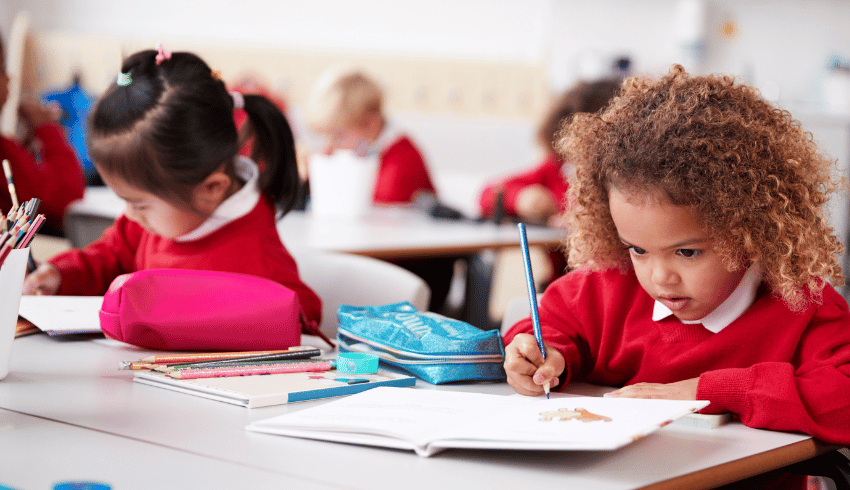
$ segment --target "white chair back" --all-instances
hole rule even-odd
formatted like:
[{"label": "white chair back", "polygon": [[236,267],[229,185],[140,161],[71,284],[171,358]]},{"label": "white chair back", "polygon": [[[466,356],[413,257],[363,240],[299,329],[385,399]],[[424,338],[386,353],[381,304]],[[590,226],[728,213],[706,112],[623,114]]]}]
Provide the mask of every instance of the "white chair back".
[{"label": "white chair back", "polygon": [[373,306],[407,301],[420,310],[427,310],[431,294],[430,289],[424,280],[410,271],[385,261],[358,255],[302,249],[289,249],[296,261],[301,279],[318,294],[322,301],[322,322],[320,326],[321,331],[332,339],[336,336],[338,325],[337,309],[342,304],[361,306]]},{"label": "white chair back", "polygon": [[[531,308],[528,299],[528,295],[514,297],[509,300],[505,308],[505,312],[503,316],[500,331],[503,336],[511,326],[520,320],[527,318],[531,315]],[[542,295],[539,293],[537,297],[539,305],[539,300]]]}]

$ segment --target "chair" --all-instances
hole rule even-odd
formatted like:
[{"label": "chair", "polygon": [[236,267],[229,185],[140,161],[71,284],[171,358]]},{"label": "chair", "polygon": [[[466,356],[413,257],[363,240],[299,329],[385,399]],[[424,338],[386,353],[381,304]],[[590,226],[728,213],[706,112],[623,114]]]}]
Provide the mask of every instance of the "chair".
[{"label": "chair", "polygon": [[341,304],[368,306],[388,304],[407,301],[419,310],[427,310],[430,298],[430,289],[423,279],[409,271],[391,263],[368,257],[342,253],[326,252],[307,249],[289,249],[296,261],[301,279],[318,294],[323,304],[320,330],[331,339],[336,336],[338,325],[337,309]]},{"label": "chair", "polygon": [[[531,314],[531,307],[527,295],[523,296],[518,296],[511,299],[507,302],[501,324],[500,331],[503,336],[510,327],[520,320],[529,317]],[[538,293],[538,304],[541,295]]]}]

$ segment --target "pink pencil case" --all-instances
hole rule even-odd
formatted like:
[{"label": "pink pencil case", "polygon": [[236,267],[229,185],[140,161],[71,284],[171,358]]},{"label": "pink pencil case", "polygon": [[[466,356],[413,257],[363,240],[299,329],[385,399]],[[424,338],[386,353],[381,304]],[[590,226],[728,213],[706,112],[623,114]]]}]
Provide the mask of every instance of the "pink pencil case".
[{"label": "pink pencil case", "polygon": [[302,325],[308,330],[315,330],[314,326],[305,324],[304,316],[296,293],[283,285],[268,279],[242,274],[195,270],[169,269],[152,269],[121,275],[112,282],[106,294],[99,314],[102,329],[107,337],[146,348],[165,350],[206,351],[237,351],[286,349],[300,344]]}]

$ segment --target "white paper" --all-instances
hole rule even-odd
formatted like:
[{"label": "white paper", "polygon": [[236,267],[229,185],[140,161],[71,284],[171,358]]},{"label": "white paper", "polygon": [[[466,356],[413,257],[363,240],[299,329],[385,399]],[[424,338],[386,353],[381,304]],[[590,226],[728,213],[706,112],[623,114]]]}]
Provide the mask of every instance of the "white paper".
[{"label": "white paper", "polygon": [[99,316],[99,311],[103,302],[103,296],[64,296],[42,295],[26,295],[21,298],[19,315],[32,322],[35,326],[51,335],[61,334],[92,333],[101,331]]},{"label": "white paper", "polygon": [[446,448],[471,448],[557,450],[609,450],[619,448],[652,432],[672,421],[707,405],[708,401],[655,400],[615,398],[558,396],[548,400],[544,397],[517,397],[446,391],[391,388],[375,389],[316,407],[252,423],[246,429],[259,432],[343,442],[412,449],[424,457]]}]

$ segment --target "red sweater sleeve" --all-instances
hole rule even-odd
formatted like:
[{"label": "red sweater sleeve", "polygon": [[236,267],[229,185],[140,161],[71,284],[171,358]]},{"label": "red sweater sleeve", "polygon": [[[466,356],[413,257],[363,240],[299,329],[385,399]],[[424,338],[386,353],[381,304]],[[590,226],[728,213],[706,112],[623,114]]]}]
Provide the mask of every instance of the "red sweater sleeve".
[{"label": "red sweater sleeve", "polygon": [[101,238],[82,249],[67,251],[49,260],[60,272],[63,277],[58,295],[103,295],[116,276],[134,271],[134,257],[144,229],[122,215],[116,221],[113,225],[104,232]]},{"label": "red sweater sleeve", "polygon": [[555,201],[560,203],[563,210],[563,202],[568,186],[561,172],[561,164],[555,157],[550,155],[536,167],[504,178],[495,180],[487,184],[482,191],[478,201],[482,217],[488,217],[494,213],[498,192],[501,188],[503,192],[503,204],[505,213],[511,215],[517,215],[516,207],[518,195],[525,188],[531,185],[538,184],[545,186],[552,194]]},{"label": "red sweater sleeve", "polygon": [[828,290],[832,298],[825,296],[823,305],[818,308],[798,342],[796,350],[790,362],[784,359],[766,360],[748,367],[720,369],[705,372],[700,376],[697,397],[713,402],[702,413],[718,413],[730,411],[739,415],[742,422],[748,426],[775,430],[803,432],[830,443],[845,445],[850,444],[850,340],[847,333],[850,317],[846,303],[832,290]]},{"label": "red sweater sleeve", "polygon": [[[10,140],[3,140],[3,158],[9,158],[17,194],[20,201],[38,198],[42,200],[39,213],[45,214],[46,225],[57,230],[62,230],[65,209],[72,201],[82,198],[85,188],[85,180],[82,169],[73,151],[67,142],[61,128],[55,123],[49,123],[34,129],[34,136],[42,144],[39,153],[41,161],[37,161],[27,150]],[[2,201],[8,200],[8,191],[4,190]]]},{"label": "red sweater sleeve", "polygon": [[402,137],[381,155],[380,165],[376,182],[373,200],[376,203],[394,204],[411,202],[418,191],[423,191],[436,193],[436,189],[431,179],[422,155],[408,138]]}]

